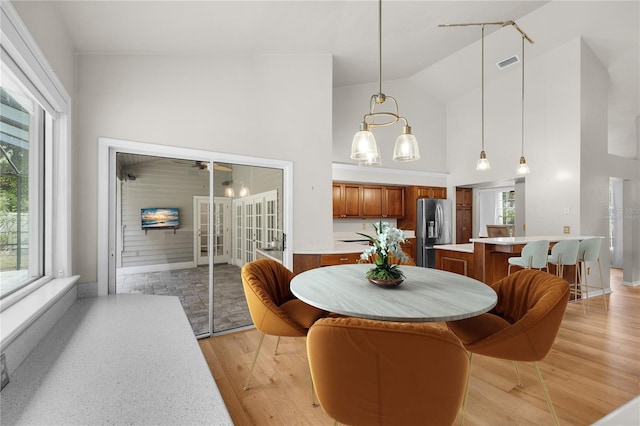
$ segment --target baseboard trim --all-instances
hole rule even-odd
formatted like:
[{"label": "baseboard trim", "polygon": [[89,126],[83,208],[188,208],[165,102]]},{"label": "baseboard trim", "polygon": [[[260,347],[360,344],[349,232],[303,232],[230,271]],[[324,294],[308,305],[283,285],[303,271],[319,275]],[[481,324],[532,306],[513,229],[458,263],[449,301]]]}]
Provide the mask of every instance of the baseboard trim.
[{"label": "baseboard trim", "polygon": [[117,274],[121,274],[126,275],[142,273],[155,272],[160,272],[181,269],[190,269],[196,267],[193,262],[179,262],[175,263],[172,263],[140,266],[117,268]]}]

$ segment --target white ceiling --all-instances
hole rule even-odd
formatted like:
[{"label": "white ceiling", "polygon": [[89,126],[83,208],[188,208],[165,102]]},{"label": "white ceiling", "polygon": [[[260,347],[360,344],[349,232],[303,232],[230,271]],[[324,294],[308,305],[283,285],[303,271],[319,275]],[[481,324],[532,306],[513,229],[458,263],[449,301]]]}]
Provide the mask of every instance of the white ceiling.
[{"label": "white ceiling", "polygon": [[[86,1],[57,1],[61,15],[68,25],[72,39],[79,53],[144,53],[199,54],[205,53],[284,54],[325,53],[334,56],[334,87],[343,86],[378,80],[378,2],[369,0],[331,1],[327,0],[263,1]],[[546,3],[546,1],[412,1],[384,0],[383,5],[383,74],[385,79],[406,78],[479,39],[480,31],[453,31],[437,27],[440,23],[515,20]],[[499,27],[487,27],[487,35]]]},{"label": "white ceiling", "polygon": [[[334,57],[334,87],[378,81],[378,2],[373,0],[288,0],[224,1],[220,0],[64,1],[54,0],[78,52],[82,54],[110,54],[117,53],[150,54],[328,54]],[[528,59],[542,54],[580,35],[609,71],[611,79],[610,94],[610,134],[630,144],[627,136],[639,113],[638,55],[640,51],[638,23],[640,19],[638,0],[626,1],[474,1],[384,0],[382,14],[383,80],[410,78],[442,102],[447,102],[478,86],[477,72],[468,75],[469,69],[477,70],[479,27],[439,28],[437,24],[515,20],[536,42],[527,52]],[[508,56],[503,53],[501,57],[486,57],[487,80],[497,73],[497,67],[489,65]],[[491,25],[484,30],[488,41],[495,31],[516,31]],[[519,37],[515,34],[512,54],[519,54]],[[607,12],[602,14],[602,4]]]}]

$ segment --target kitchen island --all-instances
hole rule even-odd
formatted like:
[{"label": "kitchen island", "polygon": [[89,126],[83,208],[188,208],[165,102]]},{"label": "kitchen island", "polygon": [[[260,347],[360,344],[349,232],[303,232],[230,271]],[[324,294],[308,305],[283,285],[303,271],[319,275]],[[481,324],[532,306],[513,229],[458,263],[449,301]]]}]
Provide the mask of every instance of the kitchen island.
[{"label": "kitchen island", "polygon": [[[519,256],[524,246],[531,241],[548,240],[551,246],[557,242],[564,240],[581,240],[594,237],[590,236],[565,235],[505,237],[487,238],[473,238],[470,244],[460,244],[436,246],[436,268],[462,274],[490,284],[508,275],[508,257]],[[574,274],[574,267],[565,267],[564,278],[572,283]]]}]

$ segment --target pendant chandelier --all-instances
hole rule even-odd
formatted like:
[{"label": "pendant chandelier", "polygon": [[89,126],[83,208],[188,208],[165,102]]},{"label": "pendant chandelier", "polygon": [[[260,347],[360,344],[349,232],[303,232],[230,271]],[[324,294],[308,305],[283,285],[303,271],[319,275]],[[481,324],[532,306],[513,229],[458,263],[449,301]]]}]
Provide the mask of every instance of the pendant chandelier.
[{"label": "pendant chandelier", "polygon": [[523,33],[522,37],[521,62],[522,60],[521,69],[521,155],[517,169],[517,174],[520,175],[529,174],[530,170],[528,165],[524,156],[524,105],[525,93],[524,89],[525,85],[524,74],[525,70],[524,66],[525,64],[524,59],[525,37]]},{"label": "pendant chandelier", "polygon": [[490,169],[490,164],[487,158],[485,150],[485,132],[484,107],[485,103],[484,80],[484,34],[485,26],[483,23],[481,26],[481,148],[480,157],[477,162],[476,170],[482,171]]},{"label": "pendant chandelier", "polygon": [[534,43],[514,21],[510,20],[509,21],[495,22],[472,23],[450,24],[439,24],[440,27],[477,26],[481,26],[481,149],[480,156],[476,165],[476,170],[482,171],[490,169],[490,164],[485,151],[485,133],[484,106],[485,102],[484,89],[484,30],[486,25],[494,25],[505,26],[509,25],[515,28],[522,35],[522,88],[521,92],[522,106],[522,112],[521,141],[522,151],[517,173],[522,174],[530,173],[524,155],[524,43],[525,39],[531,43]]},{"label": "pendant chandelier", "polygon": [[[411,128],[406,118],[400,116],[398,112],[398,105],[396,99],[382,93],[382,0],[379,0],[378,5],[379,78],[379,92],[371,96],[369,113],[365,114],[360,126],[360,130],[354,135],[351,152],[351,159],[358,161],[358,165],[367,166],[381,165],[380,153],[374,136],[371,130],[377,127],[383,127],[392,125],[400,121],[404,123],[401,134],[396,140],[393,157],[393,161],[413,161],[420,158],[418,145],[415,137],[411,132]],[[382,104],[387,101],[393,103],[395,111],[375,111],[376,106]]]}]

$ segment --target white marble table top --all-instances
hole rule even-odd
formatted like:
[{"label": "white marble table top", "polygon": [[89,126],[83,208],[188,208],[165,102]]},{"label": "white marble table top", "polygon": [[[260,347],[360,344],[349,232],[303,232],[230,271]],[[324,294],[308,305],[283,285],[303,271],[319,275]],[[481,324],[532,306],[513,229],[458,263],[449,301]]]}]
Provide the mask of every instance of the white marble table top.
[{"label": "white marble table top", "polygon": [[372,264],[352,264],[317,268],[299,274],[291,281],[291,289],[294,295],[304,302],[328,311],[349,316],[379,320],[406,322],[450,321],[472,317],[488,311],[496,305],[497,295],[490,287],[477,280],[461,275],[434,269],[411,266],[400,266],[406,277],[403,283],[393,288],[382,288],[369,283],[365,274]]}]

